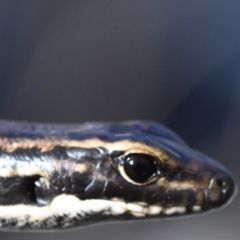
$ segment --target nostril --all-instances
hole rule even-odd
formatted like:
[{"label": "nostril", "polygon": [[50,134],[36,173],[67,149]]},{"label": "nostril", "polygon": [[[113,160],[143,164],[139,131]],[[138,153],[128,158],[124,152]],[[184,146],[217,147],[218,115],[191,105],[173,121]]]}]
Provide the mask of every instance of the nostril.
[{"label": "nostril", "polygon": [[235,192],[235,185],[233,180],[230,174],[226,172],[219,172],[212,177],[209,183],[207,194],[207,202],[212,206],[213,206],[217,207],[222,205],[229,201],[234,194]]},{"label": "nostril", "polygon": [[226,181],[222,178],[217,178],[216,181],[216,185],[221,188],[225,186],[226,185]]},{"label": "nostril", "polygon": [[223,175],[225,174],[219,173],[215,175],[211,180],[209,184],[209,188],[216,189],[223,188],[227,188],[229,184],[228,185],[228,180],[227,176]]}]

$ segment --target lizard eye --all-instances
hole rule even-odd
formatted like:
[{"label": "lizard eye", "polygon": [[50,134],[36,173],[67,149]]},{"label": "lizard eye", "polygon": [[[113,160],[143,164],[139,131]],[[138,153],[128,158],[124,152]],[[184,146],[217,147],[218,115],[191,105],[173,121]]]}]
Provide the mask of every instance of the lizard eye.
[{"label": "lizard eye", "polygon": [[121,167],[119,168],[120,172],[124,178],[130,182],[135,184],[138,185],[145,185],[151,182],[161,175],[161,165],[159,161],[154,157],[150,155],[146,154],[134,153],[132,153],[127,155],[123,156],[123,163]]}]

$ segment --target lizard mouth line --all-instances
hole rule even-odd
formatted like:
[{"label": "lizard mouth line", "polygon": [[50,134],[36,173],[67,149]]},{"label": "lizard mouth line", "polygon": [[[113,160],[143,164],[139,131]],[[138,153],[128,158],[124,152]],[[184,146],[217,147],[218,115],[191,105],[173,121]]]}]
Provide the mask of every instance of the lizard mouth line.
[{"label": "lizard mouth line", "polygon": [[[181,214],[186,212],[186,207],[177,207],[177,206],[166,208],[154,205],[155,206],[148,206],[143,203],[126,203],[123,201],[117,199],[109,200],[98,199],[82,200],[74,196],[70,195],[62,194],[53,199],[47,206],[43,206],[41,207],[32,205],[20,204],[5,206],[0,206],[1,218],[5,218],[5,224],[14,224],[14,219],[21,219],[21,216],[27,216],[27,221],[34,223],[36,228],[42,228],[41,221],[47,221],[51,218],[56,218],[67,216],[69,221],[69,218],[81,218],[91,214],[92,216],[96,216],[100,215],[107,218],[109,216],[115,215],[120,217],[127,214],[127,215],[139,218],[143,218],[147,216],[172,215],[176,215]],[[195,213],[201,211],[201,206],[196,205],[192,208]],[[24,219],[15,223],[20,229],[25,223]],[[65,227],[68,225],[63,222],[62,223]],[[39,223],[39,226],[36,225]],[[2,225],[3,228],[3,222]]]}]

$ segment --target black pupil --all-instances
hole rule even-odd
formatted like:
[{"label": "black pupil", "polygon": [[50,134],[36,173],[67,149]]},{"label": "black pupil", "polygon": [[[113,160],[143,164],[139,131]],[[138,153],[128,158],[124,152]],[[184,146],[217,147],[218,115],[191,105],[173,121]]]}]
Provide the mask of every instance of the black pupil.
[{"label": "black pupil", "polygon": [[129,178],[133,180],[134,182],[141,183],[147,182],[157,171],[156,161],[155,158],[149,155],[145,154],[129,154],[126,158],[124,165],[124,169]]}]

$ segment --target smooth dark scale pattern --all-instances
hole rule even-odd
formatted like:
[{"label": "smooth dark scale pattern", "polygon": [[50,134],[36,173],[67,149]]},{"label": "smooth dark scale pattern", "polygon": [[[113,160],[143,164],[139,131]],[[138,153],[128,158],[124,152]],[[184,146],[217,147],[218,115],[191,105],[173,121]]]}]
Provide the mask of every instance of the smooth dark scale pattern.
[{"label": "smooth dark scale pattern", "polygon": [[[129,203],[142,202],[147,206],[156,205],[165,209],[177,206],[187,207],[186,214],[190,213],[195,205],[208,210],[222,205],[230,199],[234,192],[234,182],[226,169],[206,156],[189,148],[174,134],[164,127],[155,123],[144,121],[136,121],[117,123],[89,123],[78,125],[31,124],[0,121],[0,137],[10,139],[12,143],[26,138],[34,144],[37,139],[41,138],[49,146],[53,145],[48,152],[36,147],[29,147],[18,148],[14,151],[8,151],[0,148],[0,162],[6,163],[13,168],[23,165],[28,166],[35,166],[49,175],[49,188],[47,188],[40,175],[33,178],[14,178],[8,179],[0,178],[0,205],[8,205],[24,203],[28,205],[35,205],[40,207],[48,204],[56,197],[62,194],[72,195],[82,200],[89,199],[120,200]],[[44,220],[39,220],[39,227],[44,228],[51,228],[64,226],[63,218],[65,219],[68,227],[81,225],[85,222],[96,222],[108,218],[112,220],[118,218],[127,219],[127,214],[134,218],[139,218],[129,212],[122,214],[116,214],[104,216],[102,212],[96,213],[89,212],[84,215],[77,213],[76,219],[72,219],[67,215],[56,215]],[[146,154],[134,154],[124,155],[126,150],[101,147],[91,144],[91,140],[96,138],[113,144],[117,141],[126,140],[130,143],[139,143],[160,151],[168,160],[162,161]],[[125,173],[133,182],[144,183],[157,176],[156,180],[164,176],[163,181],[153,181],[149,184],[137,185],[127,180],[118,169],[120,165],[124,167]],[[90,142],[90,148],[83,148],[81,143],[75,147],[68,146],[68,142],[86,140]],[[162,211],[159,216],[148,215],[145,217],[159,217],[170,216]],[[63,138],[66,146],[54,144]],[[194,182],[198,189],[191,186],[186,189],[186,184]],[[4,223],[0,212],[0,223],[8,227],[10,223]],[[179,183],[179,187],[168,186],[172,183]],[[34,227],[33,223],[26,223],[25,227]],[[215,192],[217,191],[223,195],[218,198]],[[208,185],[212,178],[213,186]],[[17,223],[17,219],[12,221],[13,225]],[[4,161],[11,159],[14,161]],[[185,185],[182,189],[181,184]]]},{"label": "smooth dark scale pattern", "polygon": [[125,162],[124,163],[124,169],[129,178],[138,183],[144,183],[150,180],[153,176],[157,174],[157,163],[154,157],[144,154],[129,154],[126,158]]}]

